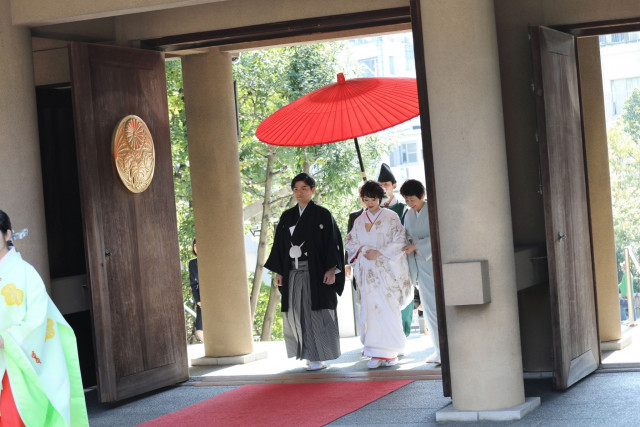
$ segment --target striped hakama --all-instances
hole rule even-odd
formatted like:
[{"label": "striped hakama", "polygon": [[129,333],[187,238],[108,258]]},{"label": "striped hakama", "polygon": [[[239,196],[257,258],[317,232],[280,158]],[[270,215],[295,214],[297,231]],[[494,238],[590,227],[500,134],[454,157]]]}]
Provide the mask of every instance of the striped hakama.
[{"label": "striped hakama", "polygon": [[307,359],[311,361],[321,361],[337,359],[340,355],[339,331],[336,310],[332,309],[312,310],[308,261],[298,261],[298,270],[292,262],[289,278],[289,310],[283,313],[283,323],[284,335],[288,357],[295,357],[299,359]]}]

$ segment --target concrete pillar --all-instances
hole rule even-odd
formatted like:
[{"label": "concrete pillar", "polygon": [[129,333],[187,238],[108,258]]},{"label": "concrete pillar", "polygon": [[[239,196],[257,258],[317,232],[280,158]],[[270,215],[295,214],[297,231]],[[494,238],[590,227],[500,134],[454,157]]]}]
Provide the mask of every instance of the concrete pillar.
[{"label": "concrete pillar", "polygon": [[[453,408],[460,410],[490,410],[513,407],[524,403],[524,393],[512,232],[498,52],[493,0],[421,0],[421,7],[434,160],[442,257],[444,267],[453,262],[487,260],[490,289],[490,302],[483,304],[446,306],[452,389]],[[467,284],[447,274],[445,267],[445,294]]]},{"label": "concrete pillar", "polygon": [[3,160],[0,169],[0,208],[10,216],[13,228],[17,231],[27,227],[30,235],[23,240],[16,242],[16,246],[26,260],[34,266],[47,284],[49,284],[49,270],[39,142],[30,33],[28,28],[14,27],[11,22],[10,0],[0,0],[0,77],[0,151]]},{"label": "concrete pillar", "polygon": [[621,339],[617,268],[615,248],[607,140],[599,40],[595,37],[578,38],[578,56],[583,115],[590,208],[595,274],[600,341],[608,341]]},{"label": "concrete pillar", "polygon": [[208,53],[189,56],[182,60],[195,225],[197,238],[200,287],[202,306],[205,355],[209,357],[235,356],[251,353],[253,348],[252,331],[244,243],[242,194],[236,124],[231,56],[212,48]]}]

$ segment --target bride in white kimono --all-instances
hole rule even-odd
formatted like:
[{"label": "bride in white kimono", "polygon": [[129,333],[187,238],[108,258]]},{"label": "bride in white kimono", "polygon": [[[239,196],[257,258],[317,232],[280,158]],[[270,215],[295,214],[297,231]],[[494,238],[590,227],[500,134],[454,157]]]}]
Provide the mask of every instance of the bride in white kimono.
[{"label": "bride in white kimono", "polygon": [[413,298],[413,290],[406,256],[402,250],[406,243],[405,231],[397,214],[389,209],[381,209],[380,204],[385,192],[377,182],[368,181],[361,187],[360,196],[367,208],[355,221],[353,228],[345,239],[345,248],[357,282],[360,299],[360,319],[361,342],[364,346],[364,356],[371,358],[367,366],[372,369],[382,366],[392,366],[396,364],[398,354],[404,350],[406,339],[402,326],[401,311]]}]

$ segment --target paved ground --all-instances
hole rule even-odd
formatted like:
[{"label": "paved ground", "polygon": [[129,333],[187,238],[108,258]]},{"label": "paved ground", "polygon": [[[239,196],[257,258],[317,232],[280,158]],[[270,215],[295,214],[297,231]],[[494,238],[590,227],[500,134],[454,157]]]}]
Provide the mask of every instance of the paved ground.
[{"label": "paved ground", "polygon": [[[633,344],[621,352],[603,352],[603,368],[564,392],[553,391],[551,379],[525,379],[525,392],[527,397],[541,396],[542,405],[520,421],[503,423],[481,422],[472,424],[538,426],[640,426],[640,328],[624,328],[624,332],[634,334]],[[223,385],[199,386],[195,384],[224,382],[224,378],[255,379],[259,381],[266,376],[277,378],[306,376],[303,362],[288,359],[282,342],[256,343],[255,351],[268,353],[266,359],[243,365],[208,367],[190,366],[191,381],[114,404],[99,404],[95,390],[86,392],[90,426],[134,426],[225,392],[236,387]],[[330,425],[349,426],[436,425],[435,412],[449,405],[451,400],[442,396],[442,382],[437,380],[414,382],[354,412],[335,421]],[[385,369],[385,373],[397,372],[399,376],[414,375],[421,379],[426,371],[437,372],[434,365],[427,365],[423,362],[433,350],[430,340],[415,328],[409,338],[405,354],[399,365]],[[356,337],[341,339],[342,356],[331,363],[329,369],[320,372],[329,378],[348,377],[367,373],[366,359],[362,357],[360,340]],[[204,353],[203,345],[191,345],[188,350],[191,359],[201,357]],[[283,420],[283,426],[295,424],[297,420]],[[468,426],[468,423],[446,423],[450,425]]]},{"label": "paved ground", "polygon": [[[503,423],[488,422],[474,423],[488,425],[553,426],[640,426],[640,371],[619,373],[595,373],[564,392],[552,391],[551,380],[525,380],[526,396],[541,396],[542,405],[520,421]],[[329,425],[344,426],[393,425],[412,426],[435,425],[435,412],[450,403],[450,399],[442,397],[441,381],[416,381],[360,409],[337,420]],[[87,392],[90,426],[133,426],[222,393],[233,388],[221,386],[205,387],[194,386],[195,382],[191,381],[180,386],[172,387],[115,405],[97,404],[95,391]],[[298,418],[287,423],[284,419],[282,425],[294,425]],[[447,423],[447,425],[470,425],[463,423]]]},{"label": "paved ground", "polygon": [[[542,405],[520,421],[504,423],[488,422],[473,423],[485,425],[556,426],[631,426],[640,425],[640,372],[620,373],[594,374],[564,392],[552,391],[551,380],[525,380],[526,396],[541,396]],[[411,384],[363,408],[336,421],[332,425],[345,425],[360,426],[373,424],[380,425],[402,425],[406,426],[435,425],[435,412],[449,403],[447,399],[443,398],[438,387],[440,382],[420,381]],[[467,423],[447,423],[447,425],[470,425]]]},{"label": "paved ground", "polygon": [[626,338],[630,337],[630,344],[622,350],[612,351],[602,351],[602,364],[603,366],[612,368],[618,366],[625,366],[629,364],[640,364],[640,326],[630,327],[623,323],[621,330],[623,337]]},{"label": "paved ground", "polygon": [[[623,373],[617,369],[602,369],[564,392],[553,391],[551,379],[525,379],[525,392],[528,397],[540,396],[542,400],[542,405],[519,422],[500,423],[488,422],[474,424],[497,425],[548,426],[631,426],[640,425],[640,363],[636,368],[626,365]],[[211,367],[190,367],[191,380],[178,386],[167,388],[116,404],[98,404],[95,390],[86,392],[90,426],[134,426],[230,390],[235,386],[195,386],[203,383],[225,377],[249,378],[268,375],[279,376],[305,375],[303,362],[285,358],[284,344],[280,343],[257,343],[256,350],[268,352],[269,358],[244,365]],[[442,382],[437,380],[414,382],[354,412],[334,421],[331,425],[350,426],[435,425],[435,412],[449,404],[451,400],[442,396]],[[408,341],[406,352],[399,365],[384,370],[389,373],[397,370],[399,375],[421,375],[427,370],[433,371],[434,365],[427,365],[423,362],[432,350],[429,338],[414,331]],[[366,375],[366,359],[361,357],[361,347],[358,338],[341,339],[343,357],[331,363],[330,368],[320,372],[329,376],[351,376],[361,374]],[[197,357],[204,353],[201,345],[189,346],[190,357]],[[447,423],[447,425],[470,425],[463,423]],[[283,426],[287,425],[287,420],[283,420]]]},{"label": "paved ground", "polygon": [[[218,377],[241,376],[246,377],[250,376],[281,375],[299,373],[304,370],[305,365],[303,361],[287,358],[285,346],[283,341],[261,342],[254,343],[254,350],[258,352],[267,352],[268,358],[242,365],[228,366],[190,366],[190,376],[211,379]],[[419,333],[416,328],[408,338],[404,356],[400,358],[400,364],[386,370],[401,371],[431,369],[438,368],[433,364],[425,364],[425,360],[434,351],[429,337]],[[327,373],[355,373],[368,371],[366,364],[368,359],[362,357],[362,346],[359,337],[341,338],[340,345],[342,354],[338,359],[327,362],[329,368],[320,372]],[[198,345],[190,345],[188,349],[190,360],[204,356],[203,344]]]}]

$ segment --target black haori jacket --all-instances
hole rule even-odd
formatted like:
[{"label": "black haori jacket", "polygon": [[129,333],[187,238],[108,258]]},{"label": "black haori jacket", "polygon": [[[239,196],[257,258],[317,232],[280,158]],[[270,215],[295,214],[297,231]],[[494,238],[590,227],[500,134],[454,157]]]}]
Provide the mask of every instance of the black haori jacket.
[{"label": "black haori jacket", "polygon": [[[289,275],[292,260],[289,255],[291,244],[298,245],[304,242],[301,248],[307,259],[309,267],[312,310],[335,309],[337,305],[337,295],[342,295],[345,280],[344,271],[344,253],[341,235],[332,215],[329,210],[310,201],[300,218],[298,205],[283,212],[275,232],[274,241],[269,257],[264,266],[271,271],[283,276],[283,284],[279,289],[282,296],[281,305],[282,312],[287,312],[289,303]],[[334,285],[327,285],[323,283],[324,273],[334,266],[340,270],[336,275]],[[296,224],[292,237],[288,228]]]}]

